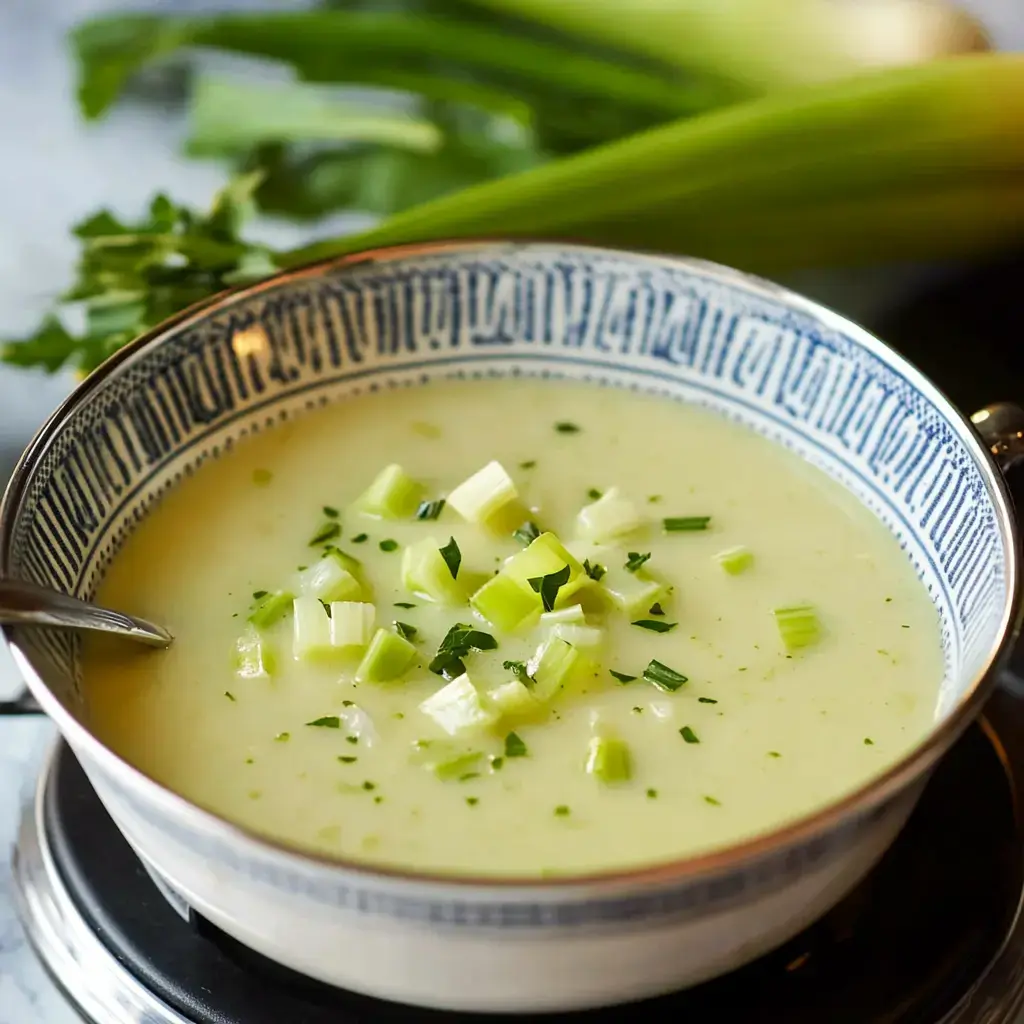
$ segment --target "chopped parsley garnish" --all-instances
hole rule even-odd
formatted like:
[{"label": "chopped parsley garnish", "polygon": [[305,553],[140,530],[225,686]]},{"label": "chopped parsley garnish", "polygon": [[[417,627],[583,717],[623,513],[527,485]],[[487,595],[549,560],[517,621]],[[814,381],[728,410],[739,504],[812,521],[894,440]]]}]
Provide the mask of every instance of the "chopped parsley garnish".
[{"label": "chopped parsley garnish", "polygon": [[341,533],[341,528],[340,524],[334,521],[327,521],[320,526],[309,541],[311,547],[323,544],[339,537]]},{"label": "chopped parsley garnish", "polygon": [[689,726],[683,726],[679,731],[680,734],[685,742],[689,744],[698,744],[700,741],[693,729]]},{"label": "chopped parsley garnish", "polygon": [[268,591],[264,590],[257,590],[252,593],[253,599],[258,601],[267,596]]},{"label": "chopped parsley garnish", "polygon": [[708,697],[699,697],[698,700],[699,703],[711,704],[713,705],[718,703],[717,699],[713,699]]},{"label": "chopped parsley garnish", "polygon": [[527,581],[533,590],[540,594],[545,612],[553,612],[559,589],[568,582],[571,572],[571,567],[567,564],[560,569],[544,576],[531,578]]},{"label": "chopped parsley garnish", "polygon": [[364,533],[360,533],[351,538],[351,542],[355,544],[359,544],[364,543],[369,539],[368,534]]},{"label": "chopped parsley garnish", "polygon": [[419,631],[413,626],[401,621],[395,620],[393,624],[396,633],[404,639],[409,640],[413,640]]},{"label": "chopped parsley garnish", "polygon": [[677,690],[688,681],[688,677],[676,671],[656,660],[652,660],[643,671],[643,678],[659,689],[666,692],[673,692]]},{"label": "chopped parsley garnish", "polygon": [[307,726],[337,729],[340,728],[340,718],[337,716],[324,716],[306,723]]},{"label": "chopped parsley garnish", "polygon": [[664,633],[670,631],[676,627],[678,623],[670,623],[654,619],[640,619],[632,622],[631,624],[654,632]]},{"label": "chopped parsley garnish", "polygon": [[781,754],[776,751],[769,751],[767,756],[774,758],[780,758]]},{"label": "chopped parsley garnish", "polygon": [[428,500],[421,502],[415,512],[414,518],[418,520],[430,521],[438,519],[446,503],[445,499],[438,499],[432,501]]},{"label": "chopped parsley garnish", "polygon": [[864,745],[874,745],[874,741],[870,738],[869,737],[865,737],[863,743],[864,741]]},{"label": "chopped parsley garnish", "polygon": [[653,788],[647,788],[646,794],[648,799],[653,799],[657,798],[658,794],[657,790]]},{"label": "chopped parsley garnish", "polygon": [[380,541],[378,546],[382,552],[394,552],[399,546],[398,541],[388,538]]},{"label": "chopped parsley garnish", "polygon": [[[354,745],[358,745],[359,741],[359,737],[355,735],[349,735],[345,737],[345,741],[350,744]],[[311,724],[320,724],[318,723],[308,723]]]},{"label": "chopped parsley garnish", "polygon": [[519,467],[525,470],[534,468],[537,464],[536,460],[527,460],[519,463]]},{"label": "chopped parsley garnish", "polygon": [[514,758],[527,756],[528,752],[525,742],[515,732],[511,732],[505,737],[504,746],[504,753],[506,758]]},{"label": "chopped parsley garnish", "polygon": [[503,669],[512,672],[515,677],[527,687],[532,687],[535,683],[535,679],[529,674],[526,662],[507,660],[503,662]]},{"label": "chopped parsley garnish", "polygon": [[555,423],[555,429],[558,433],[567,434],[572,434],[579,433],[581,428],[576,424],[571,422],[563,421]]},{"label": "chopped parsley garnish", "polygon": [[613,670],[609,670],[610,675],[619,682],[623,684],[629,683],[637,679],[637,676],[623,673]]},{"label": "chopped parsley garnish", "polygon": [[290,733],[286,731],[280,733],[275,736],[275,741],[280,742],[287,742],[290,738]]},{"label": "chopped parsley garnish", "polygon": [[479,798],[471,796],[465,798],[465,801],[468,806],[475,806],[479,803]]},{"label": "chopped parsley garnish", "polygon": [[496,756],[491,758],[490,767],[491,765],[492,770],[500,770],[504,763],[504,758],[500,756]]},{"label": "chopped parsley garnish", "polygon": [[273,478],[273,475],[271,471],[264,469],[258,468],[253,471],[252,477],[253,483],[257,486],[265,486],[271,482]]},{"label": "chopped parsley garnish", "polygon": [[322,509],[324,515],[328,518],[333,519],[337,519],[340,514],[338,509],[330,506],[324,506]]},{"label": "chopped parsley garnish", "polygon": [[647,498],[648,503],[655,504],[662,502],[662,495],[656,494],[655,495],[651,495]]},{"label": "chopped parsley garnish", "polygon": [[376,789],[376,784],[371,781],[367,781],[362,782],[362,788],[367,791],[372,791]]},{"label": "chopped parsley garnish", "polygon": [[565,805],[558,805],[554,810],[554,814],[557,816],[568,816],[570,813],[570,808]]},{"label": "chopped parsley garnish", "polygon": [[480,774],[481,773],[473,771],[475,772],[467,772],[459,776],[458,782],[462,782],[469,781],[476,778],[479,778]]},{"label": "chopped parsley garnish", "polygon": [[597,563],[591,564],[588,559],[583,561],[583,569],[587,576],[596,582],[601,580],[607,574],[607,569],[602,565]]},{"label": "chopped parsley garnish", "polygon": [[450,680],[456,678],[465,672],[464,658],[473,650],[484,651],[497,649],[498,643],[492,635],[465,624],[457,623],[450,628],[440,644],[436,655],[429,665],[429,670]]},{"label": "chopped parsley garnish", "polygon": [[415,603],[407,602],[394,602],[394,607],[406,609],[412,609],[416,607]]},{"label": "chopped parsley garnish", "polygon": [[540,536],[541,532],[537,524],[531,521],[525,522],[514,531],[513,535],[516,540],[524,546],[528,546]]},{"label": "chopped parsley garnish", "polygon": [[353,756],[342,755],[337,757],[337,759],[340,763],[347,764],[357,763],[357,757]]},{"label": "chopped parsley garnish", "polygon": [[646,553],[629,552],[624,568],[628,571],[634,573],[651,558],[651,552]]},{"label": "chopped parsley garnish", "polygon": [[599,500],[602,496],[602,492],[595,488],[590,488],[587,493],[589,498],[594,501]]},{"label": "chopped parsley garnish", "polygon": [[649,614],[657,616],[663,616],[666,614],[663,608],[660,603],[654,603],[649,610]]},{"label": "chopped parsley garnish", "polygon": [[442,556],[450,572],[453,579],[457,579],[462,558],[460,549],[454,537],[450,537],[449,542],[443,547],[439,549]]},{"label": "chopped parsley garnish", "polygon": [[703,799],[707,804],[714,806],[721,806],[720,801],[713,797],[709,795],[705,795]]},{"label": "chopped parsley garnish", "polygon": [[691,517],[669,517],[663,519],[663,527],[665,532],[690,532],[706,530],[711,520],[711,516],[693,516]]},{"label": "chopped parsley garnish", "polygon": [[229,691],[224,691],[224,696],[233,702],[236,702],[237,698]]}]

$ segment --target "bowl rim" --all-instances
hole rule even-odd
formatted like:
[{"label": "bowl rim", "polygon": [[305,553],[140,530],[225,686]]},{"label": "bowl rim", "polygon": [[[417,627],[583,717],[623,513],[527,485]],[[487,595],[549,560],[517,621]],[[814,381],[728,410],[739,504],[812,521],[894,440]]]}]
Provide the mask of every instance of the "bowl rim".
[{"label": "bowl rim", "polygon": [[629,867],[551,876],[488,875],[462,871],[418,870],[323,854],[274,838],[234,822],[187,799],[124,760],[64,707],[17,644],[11,626],[3,626],[3,635],[34,697],[76,752],[80,749],[142,802],[173,817],[183,815],[212,838],[258,848],[260,854],[286,860],[291,870],[337,877],[340,872],[364,883],[448,889],[450,896],[491,893],[496,897],[531,890],[533,895],[634,889],[641,886],[692,884],[714,876],[743,871],[764,858],[807,843],[867,815],[898,796],[932,768],[980,712],[1021,627],[1022,606],[1020,533],[1003,473],[970,422],[935,383],[905,357],[859,324],[826,306],[767,279],[703,259],[653,251],[592,245],[570,239],[492,236],[473,236],[375,247],[288,268],[255,283],[226,289],[191,305],[122,347],[91,373],[65,399],[38,430],[19,459],[0,500],[0,577],[9,574],[16,515],[36,465],[80,405],[124,364],[178,332],[230,304],[291,283],[373,263],[390,264],[408,259],[493,250],[520,253],[533,249],[573,251],[594,256],[637,258],[690,271],[780,302],[841,333],[900,372],[911,385],[931,401],[973,456],[997,513],[999,531],[1007,556],[1007,585],[997,639],[953,708],[914,746],[890,766],[845,795],[780,826],[754,834],[737,843],[688,856]]}]

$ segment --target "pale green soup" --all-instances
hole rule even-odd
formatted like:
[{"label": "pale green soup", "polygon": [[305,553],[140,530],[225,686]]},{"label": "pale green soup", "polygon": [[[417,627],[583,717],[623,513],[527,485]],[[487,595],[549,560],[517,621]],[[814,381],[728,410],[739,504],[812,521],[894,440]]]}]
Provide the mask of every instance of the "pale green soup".
[{"label": "pale green soup", "polygon": [[[937,613],[892,536],[848,494],[792,454],[712,414],[670,401],[618,390],[519,380],[430,385],[345,401],[248,440],[180,485],[140,526],[109,569],[97,599],[169,625],[178,640],[166,654],[97,648],[87,651],[84,674],[90,719],[99,737],[141,770],[205,808],[288,844],[379,865],[503,875],[587,872],[674,859],[730,844],[806,814],[862,784],[918,743],[933,721],[942,668]],[[434,520],[414,518],[420,502],[443,498],[494,460],[508,473],[476,494],[502,507],[481,525],[458,514],[474,503],[454,497]],[[356,503],[385,466],[400,464],[420,490],[390,494],[396,519],[358,512]],[[502,629],[473,611],[465,596],[498,579],[512,583],[519,625]],[[402,574],[410,545],[449,575],[432,579],[454,605],[431,601]],[[510,556],[540,550],[528,520],[575,555],[517,575]],[[330,648],[331,623],[352,642],[378,637],[393,657],[383,669],[359,647]],[[445,636],[456,622],[476,629],[476,648],[434,661]],[[372,606],[373,627],[332,603],[338,597]],[[562,618],[587,618],[559,628],[541,615],[546,600]],[[330,593],[308,573],[327,559]],[[274,594],[306,590],[304,611]],[[462,700],[422,703],[445,686]],[[545,645],[571,657],[537,664]],[[593,545],[581,533],[627,531]],[[802,609],[780,623],[777,608]]]}]

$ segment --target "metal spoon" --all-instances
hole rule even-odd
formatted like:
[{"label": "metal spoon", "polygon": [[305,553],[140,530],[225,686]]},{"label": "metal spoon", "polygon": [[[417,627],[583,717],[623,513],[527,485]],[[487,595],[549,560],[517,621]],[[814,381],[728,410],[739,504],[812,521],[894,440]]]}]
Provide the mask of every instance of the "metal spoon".
[{"label": "metal spoon", "polygon": [[83,601],[57,591],[19,580],[0,580],[0,624],[57,627],[100,632],[126,638],[152,647],[167,648],[173,640],[172,634],[156,624]]}]

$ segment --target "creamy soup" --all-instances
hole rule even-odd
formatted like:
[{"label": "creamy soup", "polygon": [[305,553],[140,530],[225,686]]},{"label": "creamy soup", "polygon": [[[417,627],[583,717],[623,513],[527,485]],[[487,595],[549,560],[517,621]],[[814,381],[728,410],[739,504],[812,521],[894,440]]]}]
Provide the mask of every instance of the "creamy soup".
[{"label": "creamy soup", "polygon": [[918,743],[933,721],[942,668],[937,613],[892,536],[846,492],[786,450],[710,413],[663,399],[612,389],[521,380],[436,384],[344,401],[247,440],[179,485],[141,525],[111,565],[97,599],[167,624],[178,639],[167,653],[96,647],[87,651],[84,676],[91,724],[102,739],[142,771],[201,806],[287,844],[375,864],[429,870],[529,876],[611,869],[686,856],[730,844],[806,814],[863,783]]}]

